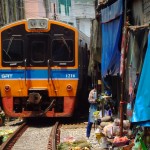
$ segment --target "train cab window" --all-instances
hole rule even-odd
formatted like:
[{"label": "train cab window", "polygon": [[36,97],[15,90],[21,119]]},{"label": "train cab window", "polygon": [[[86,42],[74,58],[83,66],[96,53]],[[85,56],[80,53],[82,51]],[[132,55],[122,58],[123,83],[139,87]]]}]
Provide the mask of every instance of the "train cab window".
[{"label": "train cab window", "polygon": [[2,56],[3,62],[18,62],[23,61],[23,41],[21,40],[10,38],[12,39],[6,40],[4,40],[2,44],[2,50],[3,48]]},{"label": "train cab window", "polygon": [[31,47],[31,57],[33,62],[43,62],[45,59],[45,52],[46,54],[45,49],[45,42],[33,41]]},{"label": "train cab window", "polygon": [[72,40],[58,39],[57,40],[53,40],[52,43],[52,58],[54,62],[62,62],[62,61],[64,62],[73,61],[73,52],[74,54],[73,49],[73,42]]}]

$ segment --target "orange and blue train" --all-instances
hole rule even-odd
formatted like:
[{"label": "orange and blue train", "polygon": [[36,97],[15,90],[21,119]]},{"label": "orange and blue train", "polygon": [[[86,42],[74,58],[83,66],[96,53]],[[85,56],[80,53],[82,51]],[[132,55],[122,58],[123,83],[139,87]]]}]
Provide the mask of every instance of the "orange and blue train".
[{"label": "orange and blue train", "polygon": [[87,84],[88,51],[88,43],[82,34],[73,26],[55,20],[51,20],[44,18],[33,19],[33,18],[18,21],[8,24],[0,28],[0,97],[2,108],[7,115],[13,117],[40,117],[38,116],[47,117],[71,117],[79,107],[83,109],[87,102],[86,94],[88,85]]}]

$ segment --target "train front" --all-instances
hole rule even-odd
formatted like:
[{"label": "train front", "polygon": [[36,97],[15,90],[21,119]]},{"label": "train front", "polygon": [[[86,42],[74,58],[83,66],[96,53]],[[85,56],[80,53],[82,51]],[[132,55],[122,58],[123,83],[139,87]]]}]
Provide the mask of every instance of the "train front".
[{"label": "train front", "polygon": [[43,19],[31,19],[19,21],[5,26],[0,29],[1,44],[0,49],[0,98],[2,102],[3,108],[5,112],[8,116],[17,117],[69,117],[73,114],[76,102],[76,95],[78,83],[78,58],[77,60],[78,52],[78,33],[76,29],[69,25],[59,22],[42,18]]}]

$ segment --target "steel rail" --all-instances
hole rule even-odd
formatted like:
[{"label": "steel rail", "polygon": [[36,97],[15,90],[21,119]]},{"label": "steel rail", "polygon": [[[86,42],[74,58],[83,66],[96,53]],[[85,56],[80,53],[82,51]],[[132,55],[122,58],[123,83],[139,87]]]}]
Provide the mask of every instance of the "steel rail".
[{"label": "steel rail", "polygon": [[59,138],[58,140],[59,137],[60,139],[60,134],[59,136],[60,133],[58,128],[59,124],[59,122],[56,122],[51,131],[49,139],[48,148],[46,149],[51,150],[57,150],[57,146]]},{"label": "steel rail", "polygon": [[24,123],[11,135],[10,136],[6,141],[6,142],[3,143],[0,148],[2,150],[11,150],[11,149],[14,145],[16,142],[21,136],[28,127],[29,126],[25,123]]}]

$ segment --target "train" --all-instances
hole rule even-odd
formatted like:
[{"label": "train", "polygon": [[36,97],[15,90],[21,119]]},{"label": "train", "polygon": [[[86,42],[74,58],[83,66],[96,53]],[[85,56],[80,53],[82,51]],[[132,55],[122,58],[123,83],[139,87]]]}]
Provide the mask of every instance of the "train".
[{"label": "train", "polygon": [[45,18],[29,18],[10,23],[0,28],[0,42],[1,40],[0,49],[0,96],[1,106],[7,116],[14,117],[21,117],[25,118],[34,117],[70,117],[80,110],[82,111],[86,108],[87,100],[88,78],[88,47],[89,41],[85,38],[86,36],[76,28],[70,25],[60,21],[52,20]]}]

